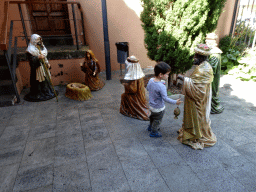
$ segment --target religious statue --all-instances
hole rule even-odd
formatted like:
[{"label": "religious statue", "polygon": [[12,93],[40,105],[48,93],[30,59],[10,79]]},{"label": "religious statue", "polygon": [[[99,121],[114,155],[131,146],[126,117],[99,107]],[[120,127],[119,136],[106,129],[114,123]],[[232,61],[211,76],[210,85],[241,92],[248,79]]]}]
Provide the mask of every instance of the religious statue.
[{"label": "religious statue", "polygon": [[143,77],[145,76],[143,72],[139,63],[139,60],[134,56],[132,56],[127,58],[125,62],[127,67],[127,73],[125,74],[124,79],[120,80],[123,85],[124,85],[125,91],[126,92],[121,95],[121,102],[120,111],[123,115],[142,120],[149,120],[150,110],[149,112],[148,104],[146,98],[145,92],[144,81]]},{"label": "religious statue", "polygon": [[85,74],[85,85],[87,85],[90,89],[92,91],[96,91],[102,89],[105,84],[100,78],[99,76],[100,70],[100,66],[97,59],[95,57],[92,51],[91,50],[87,50],[85,53],[85,60],[83,64],[81,64],[81,69]]},{"label": "religious statue", "polygon": [[178,75],[179,79],[183,80],[183,92],[185,96],[183,122],[182,127],[179,131],[179,135],[178,138],[182,143],[190,146],[194,149],[201,149],[212,146],[216,143],[217,139],[210,126],[211,122],[210,118],[211,100],[211,84],[213,80],[213,71],[211,66],[207,60],[207,57],[211,54],[210,49],[206,44],[199,44],[195,49],[194,65],[198,65],[197,66],[189,77],[185,77]]},{"label": "religious statue", "polygon": [[48,100],[57,97],[58,92],[54,90],[54,87],[51,80],[51,75],[49,70],[50,66],[50,65],[47,59],[47,50],[43,43],[41,36],[37,34],[33,34],[31,37],[30,42],[26,51],[27,57],[28,58],[31,70],[30,77],[30,92],[23,98],[26,100],[35,102]]},{"label": "religious statue", "polygon": [[223,112],[224,108],[220,103],[219,98],[219,86],[221,71],[221,55],[222,51],[217,47],[217,43],[216,42],[217,36],[214,34],[208,34],[206,40],[207,45],[208,45],[212,48],[210,52],[211,52],[211,54],[209,58],[209,62],[212,67],[213,71],[214,77],[212,84],[212,92],[211,109],[211,113],[214,114],[218,114]]}]

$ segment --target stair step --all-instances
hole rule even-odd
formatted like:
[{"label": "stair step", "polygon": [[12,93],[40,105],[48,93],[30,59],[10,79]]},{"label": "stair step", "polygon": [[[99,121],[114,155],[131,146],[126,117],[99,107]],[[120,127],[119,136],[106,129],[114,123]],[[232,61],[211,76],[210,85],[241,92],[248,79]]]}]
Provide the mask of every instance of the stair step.
[{"label": "stair step", "polygon": [[0,66],[7,66],[6,59],[5,61],[5,56],[0,54]]},{"label": "stair step", "polygon": [[9,70],[9,67],[7,66],[0,66],[0,70]]},{"label": "stair step", "polygon": [[14,105],[17,101],[17,99],[15,95],[0,95],[0,107],[10,106]]},{"label": "stair step", "polygon": [[11,77],[8,66],[0,66],[0,80],[11,80]]},{"label": "stair step", "polygon": [[12,80],[0,80],[0,95],[2,95],[15,94],[15,92],[14,88],[12,84]]},{"label": "stair step", "polygon": [[12,85],[12,80],[1,80],[0,82],[0,86],[8,86]]}]

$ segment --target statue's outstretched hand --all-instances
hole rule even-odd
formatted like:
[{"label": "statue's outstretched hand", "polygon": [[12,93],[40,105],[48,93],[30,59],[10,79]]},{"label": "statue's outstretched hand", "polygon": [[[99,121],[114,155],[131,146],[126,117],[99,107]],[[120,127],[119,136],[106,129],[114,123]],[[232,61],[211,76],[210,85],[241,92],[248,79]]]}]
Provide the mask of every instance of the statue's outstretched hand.
[{"label": "statue's outstretched hand", "polygon": [[182,80],[183,81],[184,81],[184,77],[182,75],[178,75],[177,78],[178,79]]}]

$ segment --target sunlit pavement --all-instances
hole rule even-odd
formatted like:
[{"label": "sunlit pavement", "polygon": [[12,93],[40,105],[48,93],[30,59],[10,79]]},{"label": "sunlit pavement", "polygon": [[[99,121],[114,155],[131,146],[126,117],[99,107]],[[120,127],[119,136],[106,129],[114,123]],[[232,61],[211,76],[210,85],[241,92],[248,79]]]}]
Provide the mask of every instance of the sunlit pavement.
[{"label": "sunlit pavement", "polygon": [[[161,125],[162,138],[150,138],[147,130],[148,122],[134,119],[121,115],[119,111],[121,94],[125,91],[119,81],[119,73],[115,72],[102,90],[96,92],[92,92],[93,98],[82,102],[71,100],[65,97],[65,86],[55,86],[59,93],[59,103],[54,99],[48,101],[37,103],[23,101],[17,106],[0,108],[0,192],[23,191],[33,192],[52,191],[93,191],[97,192],[104,191],[155,191],[163,192],[168,191],[180,192],[191,191],[199,192],[212,191],[256,191],[256,133],[255,82],[241,82],[229,76],[221,77],[220,94],[220,99],[225,109],[223,113],[211,115],[211,126],[218,139],[215,146],[196,151],[187,146],[180,143],[177,139],[177,130],[181,127],[183,114],[182,112],[178,120],[174,119],[173,111],[176,106],[167,104],[165,116]],[[22,91],[23,98],[27,90]],[[180,108],[183,112],[183,103]]]},{"label": "sunlit pavement", "polygon": [[256,108],[256,82],[252,81],[242,81],[238,79],[237,80],[234,76],[228,75],[224,75],[226,76],[221,77],[220,83],[220,87],[227,86],[230,84],[232,89],[231,94],[232,96],[236,96],[239,98],[243,99],[247,102],[249,102],[253,104]]}]

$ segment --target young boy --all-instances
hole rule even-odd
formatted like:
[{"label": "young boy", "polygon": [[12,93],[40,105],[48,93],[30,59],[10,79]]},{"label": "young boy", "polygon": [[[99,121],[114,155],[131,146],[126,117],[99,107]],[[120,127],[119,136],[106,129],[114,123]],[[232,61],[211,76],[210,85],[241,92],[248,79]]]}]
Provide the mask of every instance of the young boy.
[{"label": "young boy", "polygon": [[168,102],[168,103],[180,105],[183,102],[179,100],[181,99],[175,100],[173,100],[167,97],[167,92],[166,87],[162,81],[160,80],[167,80],[169,74],[171,70],[170,66],[167,63],[163,62],[159,62],[154,66],[155,77],[150,79],[147,85],[147,89],[149,93],[149,108],[151,112],[150,119],[150,124],[148,128],[148,131],[152,131],[150,133],[150,137],[162,137],[161,133],[159,131],[159,126],[162,120],[165,110],[165,103],[163,102]]}]

